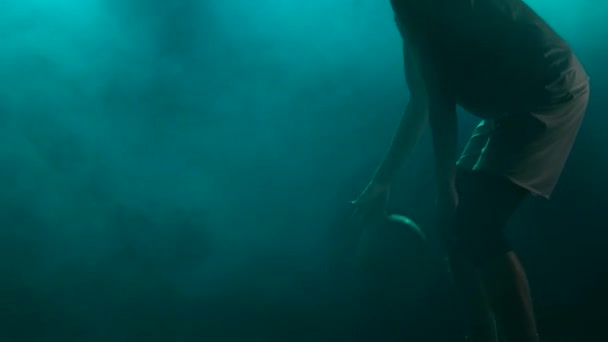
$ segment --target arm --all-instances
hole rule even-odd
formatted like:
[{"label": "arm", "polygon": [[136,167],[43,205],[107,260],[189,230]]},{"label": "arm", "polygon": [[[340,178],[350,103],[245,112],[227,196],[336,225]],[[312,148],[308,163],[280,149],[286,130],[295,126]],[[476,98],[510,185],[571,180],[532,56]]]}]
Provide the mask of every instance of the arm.
[{"label": "arm", "polygon": [[394,135],[392,143],[387,154],[374,175],[373,183],[387,185],[391,183],[401,165],[410,156],[423,134],[428,117],[428,112],[427,97],[423,80],[420,71],[421,70],[418,56],[414,48],[404,41],[404,60],[407,84],[410,92],[410,98],[404,114]]},{"label": "arm", "polygon": [[458,127],[457,123],[456,106],[454,102],[440,95],[433,97],[433,101],[429,109],[430,124],[433,138],[437,186],[441,196],[448,194],[455,189],[456,162],[457,154],[457,134]]}]

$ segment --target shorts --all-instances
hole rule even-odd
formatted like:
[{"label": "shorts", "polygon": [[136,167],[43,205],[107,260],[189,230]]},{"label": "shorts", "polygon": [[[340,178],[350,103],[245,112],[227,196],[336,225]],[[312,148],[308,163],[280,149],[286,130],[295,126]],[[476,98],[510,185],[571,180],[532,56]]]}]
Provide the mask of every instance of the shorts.
[{"label": "shorts", "polygon": [[525,113],[515,113],[499,119],[485,119],[477,126],[463,151],[457,164],[464,169],[484,171],[494,175],[503,177],[539,196],[550,198],[568,158],[585,114],[589,98],[589,87],[587,83],[563,102]]}]

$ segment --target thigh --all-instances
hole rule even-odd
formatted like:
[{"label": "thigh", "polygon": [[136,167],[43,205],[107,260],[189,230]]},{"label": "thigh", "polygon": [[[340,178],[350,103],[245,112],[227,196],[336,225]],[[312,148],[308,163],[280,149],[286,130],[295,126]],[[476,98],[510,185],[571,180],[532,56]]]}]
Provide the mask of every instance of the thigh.
[{"label": "thigh", "polygon": [[507,178],[478,170],[473,171],[460,169],[457,182],[459,197],[459,203],[453,220],[454,225],[458,227],[464,226],[485,227],[484,230],[500,229],[504,226],[512,215],[518,208],[529,192],[528,190],[514,183]]},{"label": "thigh", "polygon": [[517,209],[528,193],[528,191],[504,178],[480,171],[472,171],[460,169],[458,180],[459,203],[450,223],[446,233],[448,252],[453,255],[461,254],[477,265],[481,265],[486,261],[510,251],[510,247],[503,233],[503,229],[511,216]]},{"label": "thigh", "polygon": [[536,194],[546,198],[550,197],[560,177],[578,133],[588,102],[588,93],[584,93],[562,104],[551,107],[513,115],[502,120],[498,120],[479,158],[475,168],[504,177]]}]

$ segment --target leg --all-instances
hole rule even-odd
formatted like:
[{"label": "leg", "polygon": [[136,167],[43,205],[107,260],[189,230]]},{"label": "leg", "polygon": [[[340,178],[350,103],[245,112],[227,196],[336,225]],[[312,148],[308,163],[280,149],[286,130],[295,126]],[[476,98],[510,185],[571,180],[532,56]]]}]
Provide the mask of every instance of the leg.
[{"label": "leg", "polygon": [[[462,297],[462,303],[464,310],[467,323],[468,342],[493,342],[497,341],[497,335],[495,318],[479,271],[472,264],[469,259],[459,252],[460,248],[454,244],[446,243],[451,273],[454,283],[458,292]],[[460,194],[465,189],[469,173],[460,167],[457,182]]]},{"label": "leg", "polygon": [[467,321],[467,326],[468,342],[497,342],[497,335],[495,318],[481,278],[480,272],[472,266],[469,261],[461,256],[456,252],[448,252],[452,276],[456,287],[462,298],[464,308]]},{"label": "leg", "polygon": [[484,279],[484,283],[489,292],[492,304],[500,323],[507,341],[527,341],[534,342],[538,341],[538,335],[527,278],[524,270],[516,254],[512,251],[491,261],[482,268],[482,275]]},{"label": "leg", "polygon": [[468,303],[471,325],[471,341],[495,341],[496,337],[487,336],[489,324],[482,313],[487,311],[488,300],[508,342],[520,342],[537,341],[537,333],[525,274],[517,258],[508,245],[502,233],[502,228],[527,194],[526,190],[503,178],[497,177],[478,171],[466,173],[461,182],[460,201],[451,225],[447,242],[449,252],[454,264],[460,264],[454,272],[456,278],[468,279],[468,287],[463,280],[458,281]]}]

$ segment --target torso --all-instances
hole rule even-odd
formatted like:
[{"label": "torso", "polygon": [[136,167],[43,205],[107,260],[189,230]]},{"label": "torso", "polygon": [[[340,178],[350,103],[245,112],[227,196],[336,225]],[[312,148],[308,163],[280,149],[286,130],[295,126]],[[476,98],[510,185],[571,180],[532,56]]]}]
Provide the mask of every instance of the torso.
[{"label": "torso", "polygon": [[[530,8],[520,0],[426,0],[428,13],[424,14],[422,7],[412,8],[415,3],[423,0],[391,0],[398,20],[409,20],[414,22],[407,26],[416,36],[426,59],[437,72],[441,84],[461,106],[477,116],[490,117],[538,105],[563,95],[586,81],[586,75],[580,66],[567,43],[541,18]],[[417,10],[428,19],[419,21],[413,20]]]}]

